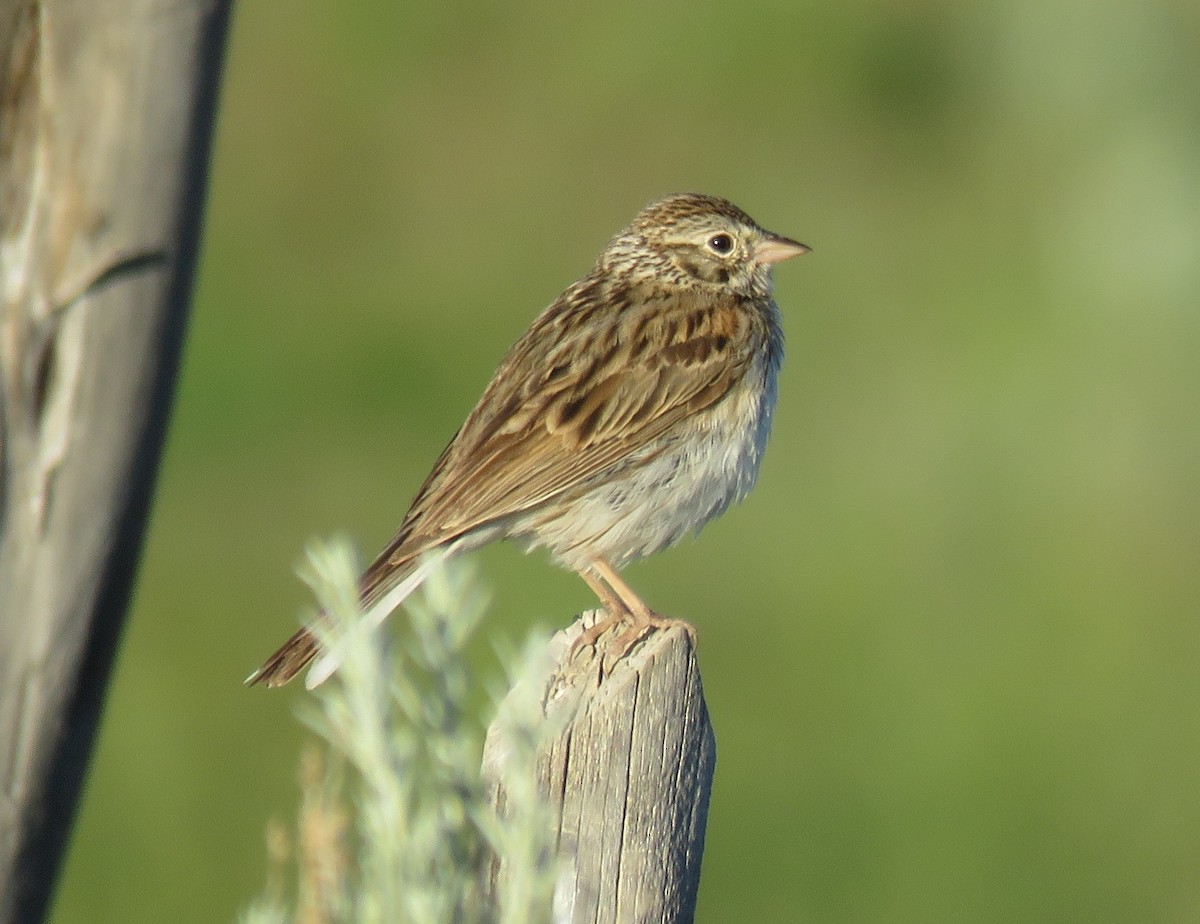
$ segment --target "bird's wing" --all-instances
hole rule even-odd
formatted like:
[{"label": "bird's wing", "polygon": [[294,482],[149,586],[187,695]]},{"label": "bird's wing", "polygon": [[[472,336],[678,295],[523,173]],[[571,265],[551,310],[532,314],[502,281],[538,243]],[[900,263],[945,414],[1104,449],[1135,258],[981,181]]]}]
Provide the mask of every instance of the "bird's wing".
[{"label": "bird's wing", "polygon": [[571,290],[549,308],[511,349],[475,409],[439,459],[417,495],[399,532],[363,575],[360,588],[365,600],[379,597],[415,557],[475,529],[533,509],[612,477],[626,466],[643,464],[651,458],[655,441],[680,421],[722,400],[745,375],[767,333],[761,311],[733,300],[670,299],[596,307],[593,300],[572,301]]}]

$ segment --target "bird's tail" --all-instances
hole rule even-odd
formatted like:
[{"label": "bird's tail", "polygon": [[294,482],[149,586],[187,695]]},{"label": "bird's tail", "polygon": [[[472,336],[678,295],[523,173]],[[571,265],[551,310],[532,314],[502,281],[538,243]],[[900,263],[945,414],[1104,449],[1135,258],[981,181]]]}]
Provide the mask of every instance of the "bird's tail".
[{"label": "bird's tail", "polygon": [[271,688],[283,686],[296,676],[320,652],[320,646],[315,635],[308,627],[303,627],[295,633],[252,674],[245,681],[246,685],[262,685]]},{"label": "bird's tail", "polygon": [[[328,651],[323,647],[311,627],[305,627],[295,633],[251,675],[245,681],[246,685],[263,685],[270,688],[284,686],[316,658],[306,680],[306,687],[311,690],[327,679],[340,665],[344,657],[344,646],[336,645]],[[458,548],[460,543],[452,542],[438,548],[393,573],[387,590],[373,594],[364,601],[363,622],[373,630],[414,591],[423,583],[433,569]],[[328,618],[322,613],[318,619]]]}]

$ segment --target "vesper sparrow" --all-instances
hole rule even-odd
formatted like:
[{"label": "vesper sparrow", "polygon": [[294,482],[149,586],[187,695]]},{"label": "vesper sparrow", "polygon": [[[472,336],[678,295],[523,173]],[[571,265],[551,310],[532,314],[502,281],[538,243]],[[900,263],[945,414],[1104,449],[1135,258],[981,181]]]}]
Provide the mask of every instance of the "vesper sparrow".
[{"label": "vesper sparrow", "polygon": [[[608,243],[591,271],[554,301],[509,350],[481,398],[421,486],[395,537],[363,573],[359,585],[362,607],[378,623],[422,581],[436,560],[504,538],[547,549],[558,564],[578,573],[603,603],[609,615],[584,638],[590,644],[615,621],[629,622],[613,648],[617,660],[653,627],[669,622],[656,615],[617,574],[625,564],[673,545],[746,496],[757,477],[776,402],[776,380],[783,353],[779,311],[772,297],[772,267],[809,250],[802,243],[768,232],[726,199],[681,193],[654,201]],[[247,682],[279,687],[321,653],[313,632],[301,628]],[[337,668],[336,651],[320,658],[307,679],[311,688]]]}]

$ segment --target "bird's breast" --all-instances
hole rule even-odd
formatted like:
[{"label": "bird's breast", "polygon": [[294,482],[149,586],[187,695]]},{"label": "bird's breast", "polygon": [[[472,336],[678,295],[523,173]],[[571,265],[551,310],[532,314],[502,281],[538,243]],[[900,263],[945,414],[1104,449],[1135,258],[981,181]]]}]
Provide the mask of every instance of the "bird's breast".
[{"label": "bird's breast", "polygon": [[530,517],[512,532],[529,547],[545,546],[562,565],[577,570],[598,556],[616,567],[672,546],[744,498],[755,484],[769,436],[777,394],[777,374],[782,354],[780,340],[774,338],[757,352],[746,373],[722,400],[683,421],[652,444],[635,453],[622,470],[566,503]]}]

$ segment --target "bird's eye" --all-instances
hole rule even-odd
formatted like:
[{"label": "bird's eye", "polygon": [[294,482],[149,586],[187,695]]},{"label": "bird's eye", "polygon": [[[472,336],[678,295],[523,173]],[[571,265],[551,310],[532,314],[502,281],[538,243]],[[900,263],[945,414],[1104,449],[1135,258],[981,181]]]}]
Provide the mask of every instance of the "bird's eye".
[{"label": "bird's eye", "polygon": [[723,233],[712,235],[707,241],[707,245],[711,250],[720,255],[726,255],[733,249],[734,243],[733,239],[730,235]]}]

